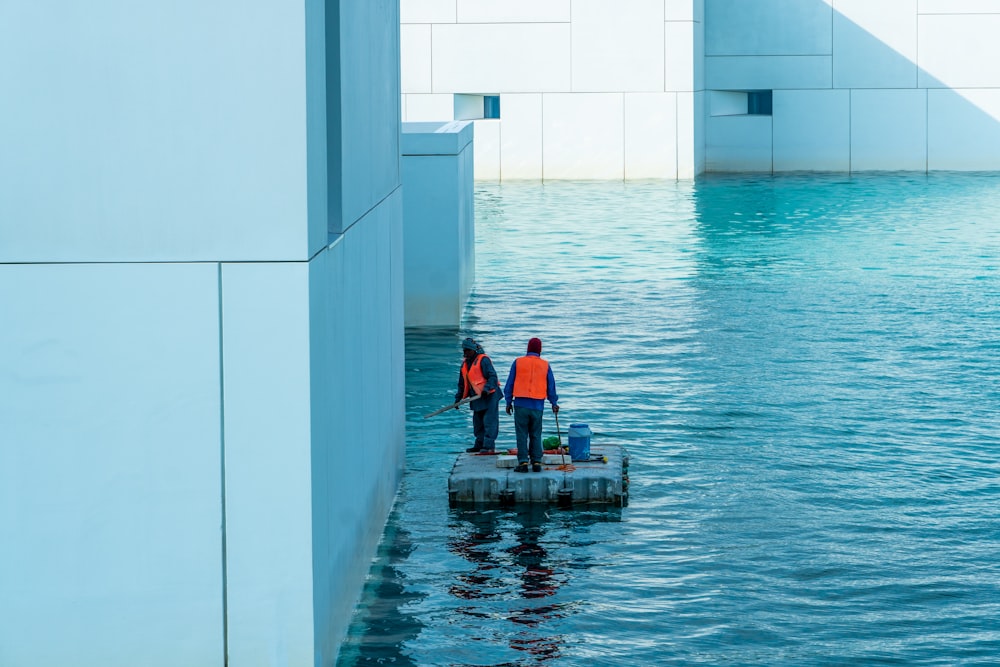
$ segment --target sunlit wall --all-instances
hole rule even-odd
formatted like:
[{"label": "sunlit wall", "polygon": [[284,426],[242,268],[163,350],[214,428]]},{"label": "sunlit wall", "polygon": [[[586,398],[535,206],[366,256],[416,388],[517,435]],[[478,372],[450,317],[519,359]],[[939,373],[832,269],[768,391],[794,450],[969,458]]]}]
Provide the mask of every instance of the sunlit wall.
[{"label": "sunlit wall", "polygon": [[[476,179],[484,180],[584,178],[689,178],[704,171],[1000,170],[1000,4],[992,0],[559,0],[550,2],[466,0],[401,0],[403,113],[406,120],[476,119]],[[499,97],[499,118],[491,118],[484,97]]]},{"label": "sunlit wall", "polygon": [[403,457],[402,220],[399,157],[399,7],[393,0],[352,0],[327,14],[324,1],[122,3],[100,0],[82,5],[14,0],[0,4],[0,462],[0,661],[6,667],[45,665],[221,665],[329,664],[336,654],[400,478]]},{"label": "sunlit wall", "polygon": [[[701,115],[703,106],[701,66],[702,34],[702,0],[551,0],[543,3],[532,0],[400,0],[403,112],[405,121],[475,120],[475,178],[484,180],[591,178],[690,178],[702,169]],[[481,98],[499,96],[499,118],[489,118]]]},{"label": "sunlit wall", "polygon": [[[799,0],[705,0],[706,169],[711,170],[760,171],[822,170],[841,171],[884,170],[1000,170],[1000,28],[1000,3],[978,0]],[[750,114],[733,106],[733,92],[766,91],[772,95],[773,107],[770,114]]]}]

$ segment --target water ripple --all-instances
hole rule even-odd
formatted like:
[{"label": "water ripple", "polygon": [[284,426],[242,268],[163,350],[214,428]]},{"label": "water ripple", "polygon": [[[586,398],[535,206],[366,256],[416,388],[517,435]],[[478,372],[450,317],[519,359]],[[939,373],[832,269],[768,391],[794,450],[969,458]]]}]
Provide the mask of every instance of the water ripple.
[{"label": "water ripple", "polygon": [[[477,283],[461,331],[415,330],[407,332],[407,474],[339,664],[482,665],[779,665],[830,664],[989,665],[1000,655],[1000,374],[1000,272],[1000,176],[993,174],[718,176],[691,183],[529,183],[477,186]],[[624,443],[632,454],[630,507],[614,510],[457,511],[446,507],[446,479],[456,453],[467,446],[472,428],[464,411],[424,421],[422,415],[451,401],[462,336],[481,339],[503,376],[530,336],[540,336],[560,386],[562,435],[571,420],[590,423],[596,442]],[[500,447],[513,446],[513,427],[504,416]],[[549,413],[545,435],[556,430]]]}]

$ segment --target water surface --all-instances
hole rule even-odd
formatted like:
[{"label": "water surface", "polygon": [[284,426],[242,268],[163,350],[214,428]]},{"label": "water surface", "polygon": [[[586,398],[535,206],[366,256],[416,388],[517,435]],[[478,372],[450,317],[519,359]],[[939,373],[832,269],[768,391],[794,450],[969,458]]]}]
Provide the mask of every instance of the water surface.
[{"label": "water surface", "polygon": [[[477,284],[460,331],[411,330],[407,334],[407,473],[341,658],[341,665],[788,665],[821,664],[987,665],[1000,663],[1000,338],[1000,174],[871,175],[713,176],[691,183],[532,183],[477,186]],[[504,378],[530,337],[540,336],[560,389],[562,437],[570,421],[589,423],[595,443],[621,443],[631,452],[631,500],[625,509],[450,510],[446,490],[450,466],[472,436],[467,410],[424,420],[422,415],[451,401],[464,335],[480,339]],[[513,420],[502,414],[500,446],[513,446]],[[557,433],[551,413],[546,414],[546,435]]]}]

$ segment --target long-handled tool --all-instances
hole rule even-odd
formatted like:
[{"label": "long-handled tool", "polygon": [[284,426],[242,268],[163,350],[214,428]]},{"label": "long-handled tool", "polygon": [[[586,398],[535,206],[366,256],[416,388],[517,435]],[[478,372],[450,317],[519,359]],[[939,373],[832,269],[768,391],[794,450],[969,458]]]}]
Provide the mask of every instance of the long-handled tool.
[{"label": "long-handled tool", "polygon": [[479,394],[467,397],[455,403],[448,405],[428,414],[424,415],[425,420],[426,419],[456,408],[477,398],[479,398]]},{"label": "long-handled tool", "polygon": [[565,466],[565,456],[561,440],[561,431],[559,425],[558,416],[558,412],[553,412],[557,429],[557,436],[559,443],[559,449],[561,457],[562,464],[560,465]]}]

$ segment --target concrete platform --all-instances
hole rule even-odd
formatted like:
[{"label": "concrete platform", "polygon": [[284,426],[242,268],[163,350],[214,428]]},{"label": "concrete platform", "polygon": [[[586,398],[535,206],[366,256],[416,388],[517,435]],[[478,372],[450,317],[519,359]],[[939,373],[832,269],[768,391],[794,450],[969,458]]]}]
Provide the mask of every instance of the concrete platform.
[{"label": "concrete platform", "polygon": [[629,455],[621,445],[591,445],[591,461],[570,461],[569,455],[565,457],[565,468],[561,456],[545,455],[542,472],[515,473],[509,455],[481,456],[463,453],[457,457],[449,478],[448,487],[449,504],[453,506],[474,503],[497,503],[503,505],[523,503],[557,503],[563,506],[590,503],[608,504],[621,507],[626,506],[628,501],[628,475]]}]

